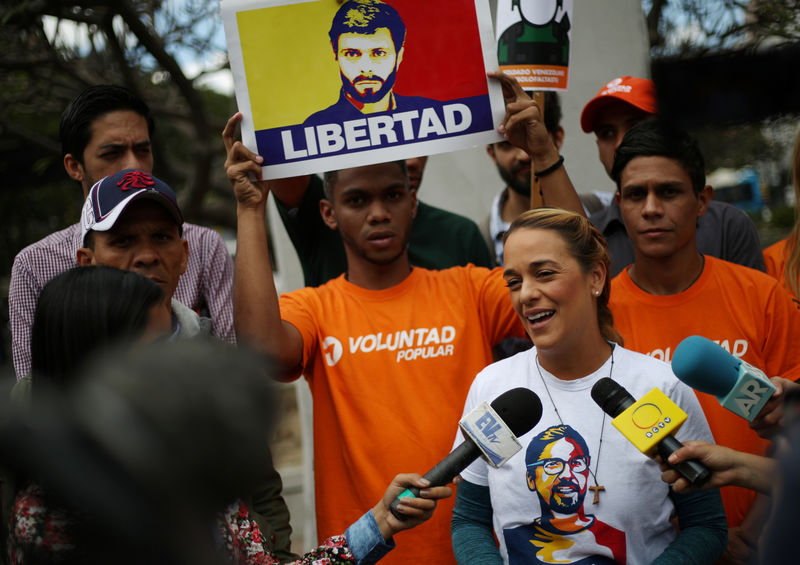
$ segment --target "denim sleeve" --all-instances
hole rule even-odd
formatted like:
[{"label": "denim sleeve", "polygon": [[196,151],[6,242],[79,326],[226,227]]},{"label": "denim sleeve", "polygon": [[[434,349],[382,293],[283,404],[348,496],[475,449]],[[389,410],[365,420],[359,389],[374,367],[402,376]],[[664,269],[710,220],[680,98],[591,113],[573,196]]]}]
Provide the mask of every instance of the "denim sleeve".
[{"label": "denim sleeve", "polygon": [[345,535],[349,547],[358,565],[366,565],[375,563],[385,556],[395,545],[393,540],[386,542],[371,511],[368,511],[345,531]]}]

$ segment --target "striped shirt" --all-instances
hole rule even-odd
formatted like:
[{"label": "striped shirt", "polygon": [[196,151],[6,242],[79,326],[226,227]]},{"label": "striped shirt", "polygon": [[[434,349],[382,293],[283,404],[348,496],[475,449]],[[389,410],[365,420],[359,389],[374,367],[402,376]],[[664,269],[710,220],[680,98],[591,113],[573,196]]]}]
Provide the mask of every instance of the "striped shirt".
[{"label": "striped shirt", "polygon": [[[31,365],[30,338],[34,313],[39,294],[44,286],[51,278],[77,265],[76,258],[77,251],[81,246],[80,223],[56,232],[25,248],[16,256],[13,264],[9,292],[9,313],[14,367],[18,380],[29,373]],[[230,342],[234,342],[232,291],[233,279],[233,262],[220,235],[212,229],[188,223],[183,223],[183,238],[188,241],[189,253],[186,271],[180,278],[173,298],[195,310],[207,309],[212,321],[213,335]]]}]

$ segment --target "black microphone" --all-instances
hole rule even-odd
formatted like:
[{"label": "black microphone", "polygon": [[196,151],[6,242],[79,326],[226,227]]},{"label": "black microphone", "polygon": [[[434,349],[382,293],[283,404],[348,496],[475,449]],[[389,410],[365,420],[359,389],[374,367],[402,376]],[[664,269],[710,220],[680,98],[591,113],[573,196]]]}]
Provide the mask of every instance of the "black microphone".
[{"label": "black microphone", "polygon": [[[612,424],[638,449],[649,456],[658,453],[664,462],[676,470],[691,483],[700,486],[710,477],[710,470],[696,460],[689,460],[672,465],[668,461],[668,456],[683,446],[671,433],[676,431],[686,418],[686,414],[680,408],[658,389],[654,389],[637,402],[623,386],[605,376],[596,382],[591,391],[591,396],[604,412],[613,417]],[[631,411],[621,416],[627,409],[637,404],[643,413],[637,414],[638,410]]]},{"label": "black microphone", "polygon": [[[488,410],[486,404],[482,403],[468,414],[462,421],[472,419],[477,421],[476,429],[462,425],[465,440],[448,455],[423,476],[431,482],[431,486],[440,486],[448,484],[457,475],[485,452],[494,465],[499,466],[509,458],[496,454],[497,450],[492,448],[498,444],[507,443],[510,434],[518,452],[519,447],[516,437],[525,434],[535,426],[542,416],[542,404],[537,394],[523,386],[504,392],[491,403],[491,408],[500,419],[500,421]],[[397,507],[401,498],[408,497],[419,497],[419,488],[410,486],[391,503],[390,509],[394,516],[400,520],[405,520],[406,516],[399,512]]]}]

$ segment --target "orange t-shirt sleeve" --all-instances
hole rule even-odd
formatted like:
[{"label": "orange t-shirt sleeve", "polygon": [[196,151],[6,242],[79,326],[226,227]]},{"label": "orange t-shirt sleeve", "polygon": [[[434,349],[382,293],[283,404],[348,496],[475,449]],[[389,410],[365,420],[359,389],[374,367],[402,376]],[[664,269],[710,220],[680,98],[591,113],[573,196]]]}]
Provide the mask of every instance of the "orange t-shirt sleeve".
[{"label": "orange t-shirt sleeve", "polygon": [[502,276],[503,269],[498,267],[489,271],[477,268],[470,271],[470,275],[478,289],[479,297],[479,313],[491,346],[495,345],[507,337],[525,337],[526,333],[519,318],[513,309],[510,299],[509,291]]}]

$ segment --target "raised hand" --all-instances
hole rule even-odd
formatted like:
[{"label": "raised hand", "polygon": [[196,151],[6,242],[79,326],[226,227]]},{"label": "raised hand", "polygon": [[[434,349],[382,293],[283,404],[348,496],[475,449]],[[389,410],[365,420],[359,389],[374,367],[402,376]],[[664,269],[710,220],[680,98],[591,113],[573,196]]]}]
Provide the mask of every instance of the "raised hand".
[{"label": "raised hand", "polygon": [[232,185],[238,204],[246,208],[265,208],[269,191],[267,182],[261,180],[261,166],[263,158],[246,148],[235,136],[237,126],[243,117],[241,112],[237,112],[228,121],[222,133],[222,137],[226,152],[226,159],[224,165],[226,174]]}]

